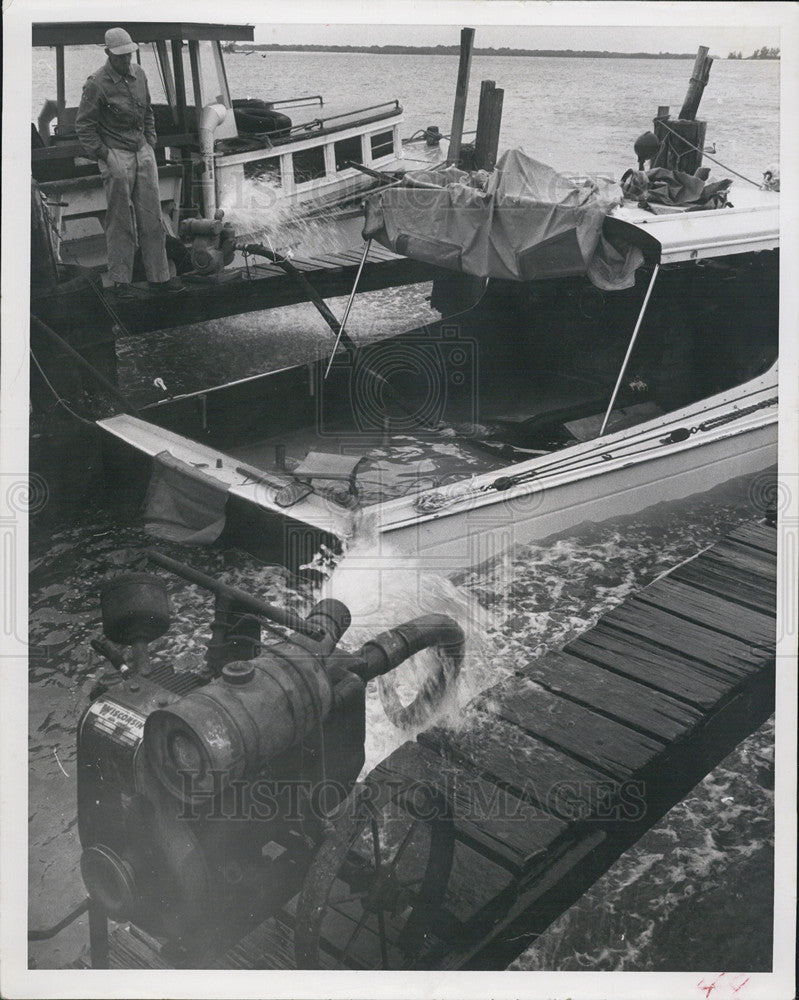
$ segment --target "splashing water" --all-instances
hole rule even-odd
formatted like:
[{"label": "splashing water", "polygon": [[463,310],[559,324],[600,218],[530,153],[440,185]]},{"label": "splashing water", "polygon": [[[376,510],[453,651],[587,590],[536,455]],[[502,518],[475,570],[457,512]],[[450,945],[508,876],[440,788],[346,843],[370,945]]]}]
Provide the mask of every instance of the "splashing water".
[{"label": "splashing water", "polygon": [[[234,225],[237,239],[249,242],[263,242],[276,253],[305,252],[319,254],[351,249],[359,244],[362,216],[359,208],[351,213],[337,212],[331,207],[325,211],[323,203],[308,202],[299,211],[296,202],[285,196],[279,186],[266,176],[243,179],[233,192],[223,192],[218,205],[224,212],[224,219]],[[319,213],[318,217],[303,217],[303,213]]]},{"label": "splashing water", "polygon": [[[367,524],[336,565],[320,589],[319,597],[337,598],[349,608],[353,620],[342,645],[354,650],[378,633],[420,616],[434,613],[448,615],[463,629],[466,639],[465,655],[458,680],[439,706],[430,705],[431,717],[446,715],[451,717],[487,684],[486,664],[494,661],[489,627],[493,616],[470,593],[441,574],[424,569],[422,559],[402,555],[395,551]],[[366,773],[400,745],[431,723],[431,718],[415,729],[398,730],[388,724],[376,684],[370,684],[367,690]],[[406,703],[414,697],[436,666],[434,651],[425,650],[400,665],[392,674],[392,680],[402,701]]]}]

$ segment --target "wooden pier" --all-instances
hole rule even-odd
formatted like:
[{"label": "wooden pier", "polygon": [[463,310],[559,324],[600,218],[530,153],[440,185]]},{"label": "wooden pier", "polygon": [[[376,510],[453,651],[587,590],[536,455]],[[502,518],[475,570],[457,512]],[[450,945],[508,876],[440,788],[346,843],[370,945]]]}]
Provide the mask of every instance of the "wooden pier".
[{"label": "wooden pier", "polygon": [[[774,711],[777,529],[764,523],[749,523],[604,615],[597,625],[564,648],[520,664],[513,677],[482,693],[465,713],[461,730],[435,726],[398,748],[367,777],[378,801],[389,787],[418,783],[440,790],[452,807],[456,847],[441,909],[408,967],[431,969],[503,969],[603,874],[611,864]],[[346,947],[346,968],[400,968],[405,959],[388,918],[388,964],[380,951],[376,915],[370,914],[352,946],[356,920],[346,901],[331,906],[333,918],[325,923],[320,963],[335,969]],[[222,968],[292,968],[295,900],[213,963]],[[143,935],[119,928],[112,935],[112,967],[169,967]]]},{"label": "wooden pier", "polygon": [[[280,307],[307,300],[307,294],[297,281],[276,265],[252,257],[249,267],[232,268],[224,272],[221,281],[184,279],[185,291],[165,295],[155,295],[149,292],[146,283],[133,285],[137,298],[119,301],[109,290],[97,291],[84,279],[75,279],[38,292],[32,299],[31,309],[39,318],[65,337],[77,348],[95,347],[126,333],[138,334],[221,318],[231,315]],[[310,282],[322,298],[349,295],[363,254],[358,249],[313,255],[292,257],[291,262]],[[394,254],[373,243],[358,285],[360,293],[432,280],[436,269],[430,265]]]}]

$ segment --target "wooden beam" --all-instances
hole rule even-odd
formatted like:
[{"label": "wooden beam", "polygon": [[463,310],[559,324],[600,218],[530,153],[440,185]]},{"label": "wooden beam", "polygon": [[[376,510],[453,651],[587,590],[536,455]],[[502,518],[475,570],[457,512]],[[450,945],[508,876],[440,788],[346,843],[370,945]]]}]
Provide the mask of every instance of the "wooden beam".
[{"label": "wooden beam", "polygon": [[165,40],[159,40],[154,43],[156,49],[157,57],[160,63],[165,87],[167,100],[171,108],[174,122],[177,126],[177,102],[174,76],[168,56],[166,42]]},{"label": "wooden beam", "polygon": [[187,132],[186,119],[186,105],[185,78],[182,49],[182,43],[178,40],[172,40],[171,47],[173,59],[176,93],[178,117],[178,127],[181,132]]},{"label": "wooden beam", "polygon": [[65,102],[65,70],[64,45],[56,45],[56,52],[57,100],[58,123],[60,127],[64,124]]},{"label": "wooden beam", "polygon": [[679,115],[680,120],[694,120],[696,116],[704,89],[707,83],[713,60],[708,54],[708,48],[700,45],[696,58],[685,99]]},{"label": "wooden beam", "polygon": [[475,150],[475,168],[480,169],[491,169],[484,164],[487,157],[488,134],[490,129],[491,99],[495,89],[495,82],[491,80],[483,80],[481,84],[475,140],[474,144]]},{"label": "wooden beam", "polygon": [[198,124],[199,124],[201,111],[204,105],[203,86],[200,67],[199,42],[192,39],[189,43],[189,50],[193,90]]},{"label": "wooden beam", "polygon": [[448,152],[447,163],[457,163],[460,153],[468,90],[473,45],[475,32],[475,28],[465,27],[461,31],[460,56],[455,100]]},{"label": "wooden beam", "polygon": [[503,88],[495,88],[490,97],[489,118],[489,127],[487,137],[487,149],[484,169],[493,170],[496,165],[501,126],[504,92]]}]

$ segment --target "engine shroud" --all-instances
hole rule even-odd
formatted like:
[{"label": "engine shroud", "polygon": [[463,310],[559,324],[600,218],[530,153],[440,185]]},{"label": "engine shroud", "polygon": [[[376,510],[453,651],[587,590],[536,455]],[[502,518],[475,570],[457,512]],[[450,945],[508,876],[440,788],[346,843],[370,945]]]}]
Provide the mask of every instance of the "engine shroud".
[{"label": "engine shroud", "polygon": [[186,687],[202,692],[202,683],[163,669],[118,684],[95,700],[84,713],[78,727],[78,824],[83,853],[80,865],[89,894],[114,920],[130,920],[154,936],[162,937],[187,955],[226,947],[296,894],[316,846],[323,836],[324,815],[349,793],[364,763],[365,713],[365,684],[359,677],[336,665],[330,669],[331,702],[320,740],[317,732],[310,733],[242,779],[219,771],[214,780],[189,802],[172,792],[157,773],[143,737],[149,717],[172,710],[187,700]]}]

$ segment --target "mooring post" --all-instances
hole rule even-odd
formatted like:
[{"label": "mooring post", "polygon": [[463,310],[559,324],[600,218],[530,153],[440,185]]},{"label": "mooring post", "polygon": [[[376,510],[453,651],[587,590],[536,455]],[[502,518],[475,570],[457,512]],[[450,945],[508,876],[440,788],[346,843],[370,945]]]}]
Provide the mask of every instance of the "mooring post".
[{"label": "mooring post", "polygon": [[448,164],[457,163],[459,158],[464,124],[475,28],[465,27],[461,31],[460,54],[456,92],[447,159]]},{"label": "mooring post", "polygon": [[685,99],[678,120],[668,119],[668,107],[660,106],[654,122],[654,131],[661,144],[661,148],[651,165],[694,174],[701,165],[706,132],[706,123],[695,118],[713,61],[706,46],[700,46],[697,55]]},{"label": "mooring post", "polygon": [[491,110],[491,96],[495,89],[495,82],[491,80],[483,80],[481,84],[475,140],[474,144],[475,152],[475,169],[490,169],[485,165]]},{"label": "mooring post", "polygon": [[489,129],[487,141],[487,151],[484,169],[493,171],[498,157],[498,149],[504,97],[504,88],[495,88],[490,96],[490,106]]},{"label": "mooring post", "polygon": [[708,56],[708,47],[700,45],[696,58],[685,99],[679,115],[680,120],[694,120],[701,100],[704,89],[708,81],[710,69],[714,60]]}]

